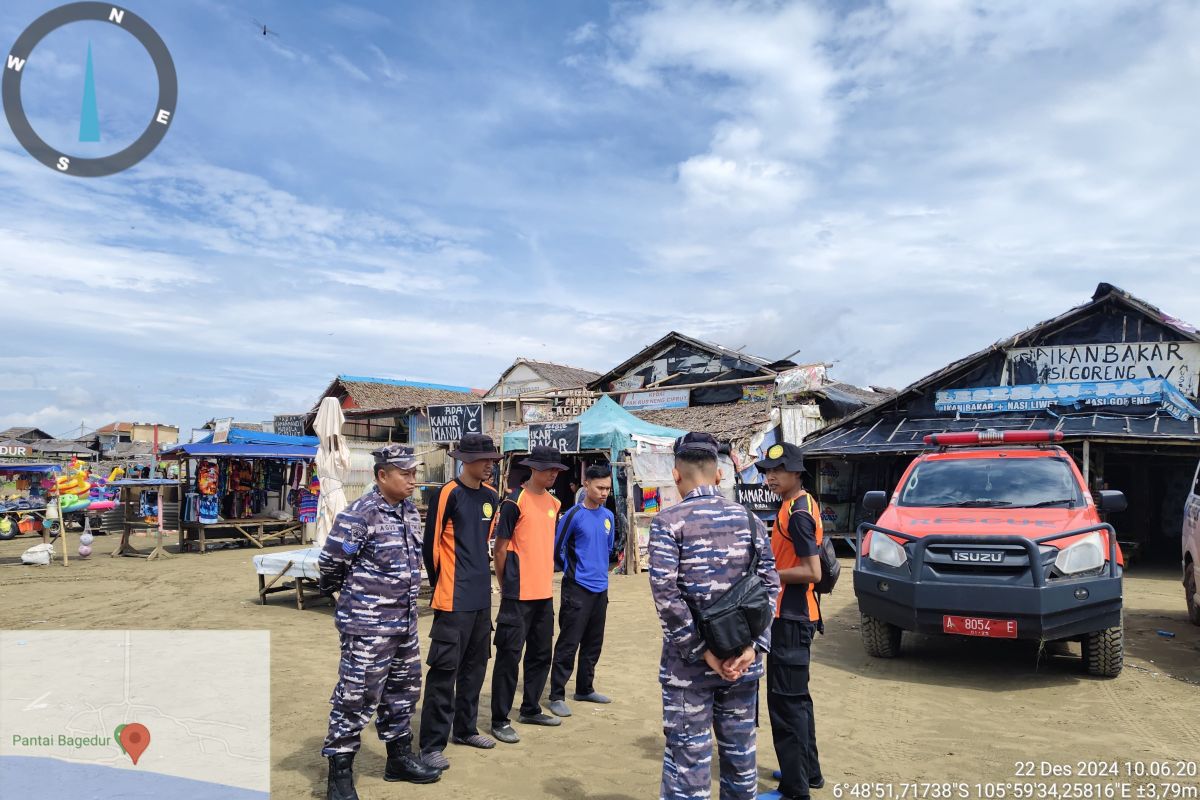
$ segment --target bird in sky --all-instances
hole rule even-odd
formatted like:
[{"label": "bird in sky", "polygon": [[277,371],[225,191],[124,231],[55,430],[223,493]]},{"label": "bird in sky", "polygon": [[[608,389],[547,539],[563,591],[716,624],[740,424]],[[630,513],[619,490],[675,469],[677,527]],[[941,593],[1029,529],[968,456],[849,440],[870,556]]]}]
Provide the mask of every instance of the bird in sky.
[{"label": "bird in sky", "polygon": [[278,36],[277,32],[268,28],[266,24],[260,22],[256,19],[252,19],[253,23],[260,31],[262,36]]}]

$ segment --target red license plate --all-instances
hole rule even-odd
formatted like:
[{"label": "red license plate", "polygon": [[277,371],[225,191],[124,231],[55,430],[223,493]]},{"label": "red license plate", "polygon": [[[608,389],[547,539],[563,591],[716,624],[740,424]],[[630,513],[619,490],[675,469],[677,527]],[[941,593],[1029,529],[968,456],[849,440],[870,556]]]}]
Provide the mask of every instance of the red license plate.
[{"label": "red license plate", "polygon": [[949,634],[993,638],[1004,638],[1013,639],[1017,638],[1017,622],[1012,620],[944,615],[943,620],[943,632]]}]

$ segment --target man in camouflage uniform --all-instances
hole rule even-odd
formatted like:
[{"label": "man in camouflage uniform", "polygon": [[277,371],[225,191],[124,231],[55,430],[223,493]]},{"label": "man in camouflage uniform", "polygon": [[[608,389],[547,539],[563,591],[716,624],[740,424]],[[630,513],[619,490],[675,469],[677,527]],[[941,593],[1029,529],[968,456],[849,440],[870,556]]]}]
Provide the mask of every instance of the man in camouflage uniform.
[{"label": "man in camouflage uniform", "polygon": [[410,723],[420,691],[421,675],[417,627],[417,599],[421,581],[422,525],[415,505],[408,499],[414,492],[417,461],[411,448],[392,444],[375,451],[375,486],[339,514],[319,556],[320,586],[324,592],[339,592],[334,620],[341,639],[340,677],[332,695],[329,729],[321,754],[329,758],[328,800],[359,800],[353,785],[352,761],[360,745],[360,734],[377,710],[376,730],[388,749],[384,780],[430,783],[440,779],[440,771],[421,762],[412,752]]},{"label": "man in camouflage uniform", "polygon": [[759,555],[758,574],[768,588],[773,608],[780,586],[765,526],[742,507],[719,494],[718,442],[707,433],[690,433],[675,441],[675,467],[672,473],[683,501],[659,513],[651,524],[649,550],[651,589],[664,634],[660,668],[666,742],[660,794],[661,800],[706,800],[711,797],[712,730],[716,731],[719,760],[721,800],[749,800],[757,795],[756,734],[758,682],[763,673],[762,654],[770,649],[769,629],[739,656],[721,660],[709,651],[697,630],[689,605],[702,609],[718,599],[745,574],[750,564],[752,536]]}]

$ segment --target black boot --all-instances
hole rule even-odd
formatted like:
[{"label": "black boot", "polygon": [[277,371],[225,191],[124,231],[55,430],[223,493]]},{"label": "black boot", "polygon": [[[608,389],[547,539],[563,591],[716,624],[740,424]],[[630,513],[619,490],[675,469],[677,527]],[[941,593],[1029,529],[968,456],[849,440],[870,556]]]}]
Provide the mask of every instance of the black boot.
[{"label": "black boot", "polygon": [[384,779],[388,781],[405,781],[418,784],[426,784],[438,781],[441,776],[441,771],[426,764],[412,752],[411,745],[412,737],[410,733],[395,740],[386,742],[387,756]]},{"label": "black boot", "polygon": [[353,785],[353,777],[352,764],[355,757],[355,753],[341,753],[329,757],[329,772],[328,779],[327,800],[360,800]]}]

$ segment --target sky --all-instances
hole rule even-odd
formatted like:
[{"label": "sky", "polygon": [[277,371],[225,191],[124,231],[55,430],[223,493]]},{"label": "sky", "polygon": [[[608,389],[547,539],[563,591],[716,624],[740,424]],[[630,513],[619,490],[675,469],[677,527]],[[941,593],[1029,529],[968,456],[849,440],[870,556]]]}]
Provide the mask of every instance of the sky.
[{"label": "sky", "polygon": [[[897,387],[1089,299],[1099,281],[1113,283],[1183,319],[1200,322],[1200,109],[1200,6],[1197,2],[896,0],[811,2],[333,2],[136,0],[125,6],[152,24],[173,54],[180,89],[175,119],[161,145],[136,167],[103,179],[66,177],[34,161],[0,123],[0,427],[31,424],[57,435],[118,420],[197,426],[213,416],[257,420],[309,410],[336,374],[381,376],[487,388],[517,356],[605,371],[672,329],[767,358],[828,363],[839,381]],[[132,142],[149,121],[158,87],[148,55],[131,36],[109,24],[79,22],[50,34],[32,53],[22,79],[22,102],[41,137],[72,155],[107,155]],[[78,142],[86,53],[92,46],[101,142]],[[58,3],[6,0],[0,35],[4,55],[25,26]]]}]

